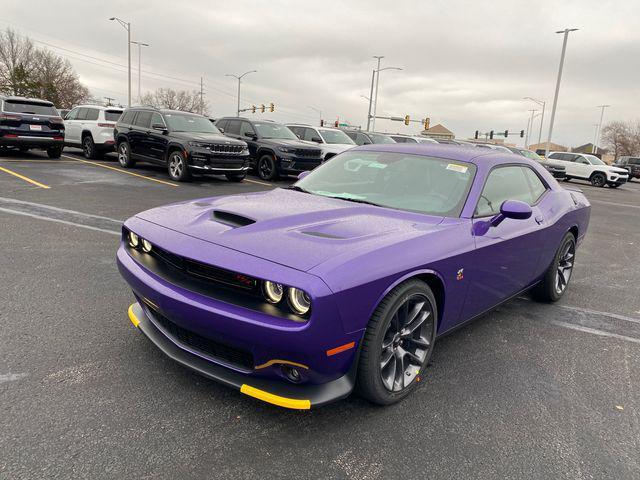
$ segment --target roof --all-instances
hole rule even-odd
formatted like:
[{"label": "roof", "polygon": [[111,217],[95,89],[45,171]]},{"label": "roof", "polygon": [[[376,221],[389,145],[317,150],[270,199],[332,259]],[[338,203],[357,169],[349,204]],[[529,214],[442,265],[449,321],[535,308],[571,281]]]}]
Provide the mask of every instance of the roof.
[{"label": "roof", "polygon": [[[78,105],[73,108],[95,108],[103,110],[121,110],[121,111],[125,110],[125,107],[111,106],[106,106],[91,104],[81,104],[83,105]],[[131,107],[134,108],[136,107]]]},{"label": "roof", "polygon": [[452,132],[441,124],[438,124],[424,131],[425,132],[432,134],[448,134],[453,135],[453,132]]},{"label": "roof", "polygon": [[4,95],[0,95],[0,99],[4,100],[19,101],[37,102],[53,106],[53,103],[47,100],[42,100],[44,99],[25,97],[18,96]]},{"label": "roof", "polygon": [[[565,146],[551,142],[549,145],[549,151],[564,151],[565,153],[569,149]],[[545,150],[546,148],[546,142],[540,142],[542,143],[528,145],[528,149],[534,151],[535,151],[539,149]]]}]

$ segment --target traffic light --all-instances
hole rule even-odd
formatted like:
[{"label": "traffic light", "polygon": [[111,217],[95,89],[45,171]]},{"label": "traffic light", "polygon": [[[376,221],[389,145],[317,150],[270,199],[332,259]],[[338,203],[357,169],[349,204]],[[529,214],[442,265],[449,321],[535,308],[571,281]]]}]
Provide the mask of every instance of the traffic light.
[{"label": "traffic light", "polygon": [[410,123],[410,116],[408,115],[406,115],[404,119],[404,123],[405,125],[409,125]]},{"label": "traffic light", "polygon": [[252,109],[251,109],[254,114],[256,113],[256,106],[254,105],[252,105]]},{"label": "traffic light", "polygon": [[508,130],[505,130],[504,135],[506,139],[508,136],[508,132],[509,134]]},{"label": "traffic light", "polygon": [[261,109],[261,113],[264,113],[265,112],[265,108],[266,108],[264,104],[261,104],[260,111]]},{"label": "traffic light", "polygon": [[474,138],[477,139],[479,138],[479,131],[477,130],[476,129]]},{"label": "traffic light", "polygon": [[275,107],[273,102],[271,102],[269,106],[269,108],[270,112],[274,112]]},{"label": "traffic light", "polygon": [[430,124],[430,117],[429,119],[428,117],[424,119],[424,128],[425,130],[429,130]]},{"label": "traffic light", "polygon": [[524,136],[525,131],[523,130],[521,130],[520,133],[520,137],[523,138]]},{"label": "traffic light", "polygon": [[494,133],[494,132],[492,129],[489,134],[489,138],[492,139],[493,139]]},{"label": "traffic light", "polygon": [[324,125],[324,121],[322,118],[320,121],[320,126],[323,127]]},{"label": "traffic light", "polygon": [[337,128],[338,128],[339,124],[339,122],[337,119],[334,123],[334,127]]}]

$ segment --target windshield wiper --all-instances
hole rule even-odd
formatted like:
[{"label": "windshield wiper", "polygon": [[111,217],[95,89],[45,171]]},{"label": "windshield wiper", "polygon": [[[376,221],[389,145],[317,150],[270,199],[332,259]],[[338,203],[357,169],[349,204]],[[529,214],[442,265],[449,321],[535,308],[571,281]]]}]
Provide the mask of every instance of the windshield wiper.
[{"label": "windshield wiper", "polygon": [[311,194],[312,192],[309,191],[304,189],[303,188],[296,185],[291,185],[285,188],[288,189],[301,192],[303,193],[307,193]]},{"label": "windshield wiper", "polygon": [[339,196],[332,196],[328,195],[329,198],[333,198],[347,201],[357,203],[366,204],[380,207],[382,205],[363,199],[351,198]]}]

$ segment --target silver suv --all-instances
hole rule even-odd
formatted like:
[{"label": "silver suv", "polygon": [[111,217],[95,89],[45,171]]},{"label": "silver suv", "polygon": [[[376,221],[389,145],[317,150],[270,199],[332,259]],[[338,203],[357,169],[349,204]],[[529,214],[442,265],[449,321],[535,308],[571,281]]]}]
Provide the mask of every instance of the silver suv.
[{"label": "silver suv", "polygon": [[355,142],[341,130],[336,128],[318,127],[302,124],[285,124],[299,139],[316,143],[321,147],[323,162],[334,156],[356,146]]}]

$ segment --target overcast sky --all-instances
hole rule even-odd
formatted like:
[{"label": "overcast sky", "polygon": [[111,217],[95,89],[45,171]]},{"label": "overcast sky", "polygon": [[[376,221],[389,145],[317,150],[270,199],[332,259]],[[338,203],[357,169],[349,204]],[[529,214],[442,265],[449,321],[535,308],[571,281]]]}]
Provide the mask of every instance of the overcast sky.
[{"label": "overcast sky", "polygon": [[[570,26],[581,29],[570,35],[553,137],[553,141],[573,147],[593,140],[600,104],[612,104],[605,112],[605,121],[640,119],[640,1],[551,0],[478,2],[469,0],[321,1],[290,0],[230,1],[203,0],[175,1],[111,0],[107,3],[89,0],[67,0],[55,3],[38,0],[2,0],[0,27],[11,27],[37,41],[53,45],[50,49],[70,59],[81,79],[96,97],[109,96],[126,103],[126,65],[126,32],[108,17],[117,16],[132,23],[132,39],[151,44],[143,52],[142,91],[163,87],[199,89],[200,76],[204,77],[205,93],[212,117],[234,114],[236,82],[224,74],[258,70],[243,80],[242,107],[274,101],[276,114],[255,114],[259,118],[314,123],[320,117],[309,105],[322,110],[325,120],[332,122],[337,118],[365,126],[368,103],[361,95],[368,96],[375,55],[385,55],[382,66],[402,67],[403,71],[382,71],[377,114],[421,119],[429,115],[432,124],[442,123],[461,138],[472,136],[474,131],[503,130],[518,131],[526,127],[530,108],[541,108],[521,98],[529,96],[548,101],[542,139],[546,138],[562,42],[556,31]],[[419,123],[406,127],[399,122],[378,121],[377,130],[408,133],[419,132]],[[133,95],[137,98],[137,74],[134,70]],[[137,67],[137,48],[132,51],[133,67]],[[538,138],[539,118],[534,125],[534,141]]]}]

